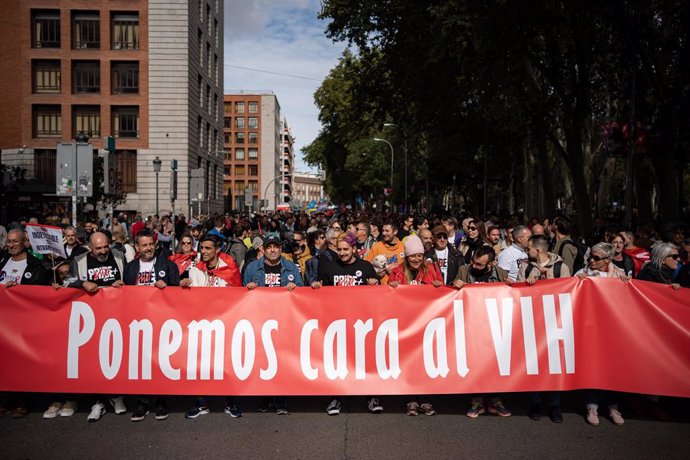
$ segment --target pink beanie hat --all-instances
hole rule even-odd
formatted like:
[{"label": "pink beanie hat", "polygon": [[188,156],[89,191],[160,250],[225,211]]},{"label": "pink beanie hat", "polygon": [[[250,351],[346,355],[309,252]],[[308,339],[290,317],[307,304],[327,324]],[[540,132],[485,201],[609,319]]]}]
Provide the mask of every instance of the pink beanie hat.
[{"label": "pink beanie hat", "polygon": [[404,246],[404,252],[406,257],[415,254],[424,254],[424,248],[423,244],[421,240],[418,236],[414,235],[410,235],[405,239]]}]

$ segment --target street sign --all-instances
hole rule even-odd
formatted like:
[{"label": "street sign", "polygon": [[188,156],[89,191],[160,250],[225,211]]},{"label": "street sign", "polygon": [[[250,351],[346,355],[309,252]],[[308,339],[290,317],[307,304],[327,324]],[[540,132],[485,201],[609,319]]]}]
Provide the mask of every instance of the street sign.
[{"label": "street sign", "polygon": [[74,144],[57,143],[56,162],[56,194],[59,196],[73,196],[75,192],[76,178],[74,160],[75,155]]}]

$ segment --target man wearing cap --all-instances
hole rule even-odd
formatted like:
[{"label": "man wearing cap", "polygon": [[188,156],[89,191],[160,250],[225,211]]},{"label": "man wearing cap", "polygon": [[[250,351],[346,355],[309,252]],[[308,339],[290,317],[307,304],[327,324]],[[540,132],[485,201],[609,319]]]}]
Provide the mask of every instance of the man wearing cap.
[{"label": "man wearing cap", "polygon": [[273,235],[266,238],[263,243],[264,249],[264,256],[250,263],[244,273],[243,279],[243,283],[249,290],[259,287],[286,287],[290,291],[299,286],[303,286],[303,282],[300,273],[299,267],[294,263],[282,258],[282,240],[277,236]]},{"label": "man wearing cap", "polygon": [[461,252],[448,243],[448,234],[445,225],[438,225],[432,230],[433,240],[433,248],[425,252],[425,257],[433,262],[443,275],[444,284],[449,285],[454,281],[460,267],[466,263]]}]

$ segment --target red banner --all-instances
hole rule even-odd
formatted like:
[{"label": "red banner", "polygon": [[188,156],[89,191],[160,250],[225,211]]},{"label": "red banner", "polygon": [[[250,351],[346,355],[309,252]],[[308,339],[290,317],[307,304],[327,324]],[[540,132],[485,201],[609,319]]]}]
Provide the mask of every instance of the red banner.
[{"label": "red banner", "polygon": [[20,286],[0,290],[0,391],[21,391],[124,394],[265,395],[401,394],[480,393],[591,388],[650,394],[690,397],[690,290],[635,281],[573,278],[539,282],[535,286],[490,284],[468,286],[461,290],[426,286],[301,288],[289,293],[286,289],[202,288],[187,289],[142,287],[106,288],[91,296],[80,290]]}]

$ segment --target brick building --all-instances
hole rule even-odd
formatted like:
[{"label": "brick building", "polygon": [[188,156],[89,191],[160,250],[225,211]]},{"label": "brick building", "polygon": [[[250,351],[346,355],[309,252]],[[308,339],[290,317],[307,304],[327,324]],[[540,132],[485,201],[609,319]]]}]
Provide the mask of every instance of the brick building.
[{"label": "brick building", "polygon": [[80,133],[86,134],[96,151],[103,152],[108,135],[116,138],[116,154],[120,184],[128,194],[127,202],[118,209],[151,214],[155,209],[155,175],[152,162],[157,156],[164,162],[159,178],[160,210],[171,209],[168,197],[171,159],[178,160],[178,196],[176,212],[189,212],[189,178],[191,169],[204,168],[206,198],[202,210],[222,211],[222,99],[223,77],[223,2],[219,0],[194,0],[175,2],[160,0],[129,1],[125,0],[3,0],[3,23],[0,29],[0,48],[3,82],[0,86],[0,160],[7,170],[22,170],[23,181],[18,185],[13,177],[6,177],[4,192],[20,195],[30,208],[48,202],[54,203],[70,199],[51,196],[55,193],[56,145],[61,142],[70,142]]}]

